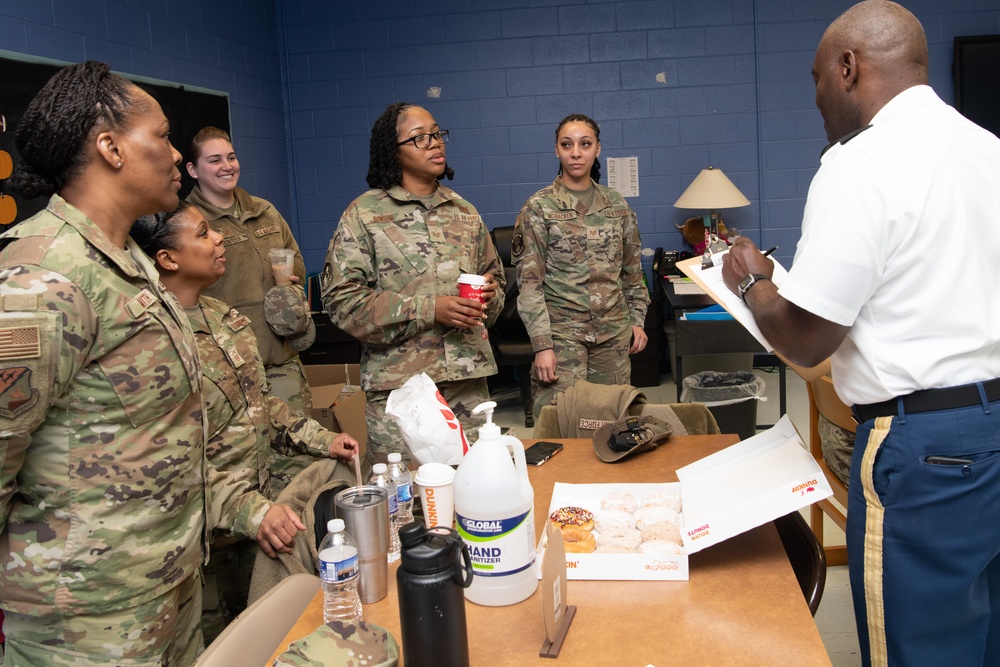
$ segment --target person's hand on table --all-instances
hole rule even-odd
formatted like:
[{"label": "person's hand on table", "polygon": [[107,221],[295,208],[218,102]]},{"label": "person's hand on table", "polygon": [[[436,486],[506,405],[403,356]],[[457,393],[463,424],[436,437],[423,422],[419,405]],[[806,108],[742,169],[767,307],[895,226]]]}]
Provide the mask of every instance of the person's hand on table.
[{"label": "person's hand on table", "polygon": [[291,506],[275,503],[266,513],[258,530],[256,540],[264,552],[271,558],[276,558],[279,553],[291,553],[295,535],[300,531],[305,530],[305,526]]}]

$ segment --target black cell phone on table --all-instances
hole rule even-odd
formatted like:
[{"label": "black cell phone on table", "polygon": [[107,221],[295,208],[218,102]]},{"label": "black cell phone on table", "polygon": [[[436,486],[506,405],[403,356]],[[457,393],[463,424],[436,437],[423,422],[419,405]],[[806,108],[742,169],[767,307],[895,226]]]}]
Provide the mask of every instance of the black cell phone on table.
[{"label": "black cell phone on table", "polygon": [[563,444],[549,441],[539,441],[525,449],[525,459],[527,464],[537,466],[541,465],[557,453],[563,449]]}]

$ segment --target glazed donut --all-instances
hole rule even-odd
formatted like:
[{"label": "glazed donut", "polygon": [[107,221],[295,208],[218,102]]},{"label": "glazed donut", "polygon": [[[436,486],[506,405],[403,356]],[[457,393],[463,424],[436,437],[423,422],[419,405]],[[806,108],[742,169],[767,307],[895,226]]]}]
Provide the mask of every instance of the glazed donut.
[{"label": "glazed donut", "polygon": [[564,549],[566,553],[591,553],[595,551],[597,545],[593,534],[587,533],[585,539],[569,541],[564,532]]},{"label": "glazed donut", "polygon": [[549,518],[562,532],[565,540],[578,541],[584,541],[594,527],[594,515],[588,510],[579,507],[567,506],[558,509],[552,512]]}]

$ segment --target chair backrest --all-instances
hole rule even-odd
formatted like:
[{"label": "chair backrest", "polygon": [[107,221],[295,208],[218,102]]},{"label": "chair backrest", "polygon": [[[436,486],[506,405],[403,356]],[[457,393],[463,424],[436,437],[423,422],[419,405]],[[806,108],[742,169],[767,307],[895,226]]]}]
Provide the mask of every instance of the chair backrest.
[{"label": "chair backrest", "polygon": [[515,228],[514,226],[499,226],[490,231],[493,242],[503,266],[508,267],[513,266],[511,250],[511,246]]},{"label": "chair backrest", "polygon": [[813,400],[819,413],[838,426],[852,432],[856,431],[856,423],[853,419],[850,408],[839,398],[834,387],[832,379],[827,375],[823,375],[809,382],[812,393]]},{"label": "chair backrest", "polygon": [[826,556],[823,547],[800,513],[796,511],[774,520],[774,523],[796,577],[811,613],[815,615],[821,600],[825,586],[827,570]]},{"label": "chair backrest", "polygon": [[[825,459],[820,433],[821,415],[835,425],[853,433],[856,429],[849,407],[842,402],[836,394],[832,380],[829,376],[823,375],[808,381],[807,386],[809,401],[809,422],[810,452],[822,471],[833,492],[833,498],[821,500],[813,505],[810,511],[812,529],[822,545],[825,538],[825,525],[824,516],[828,517],[841,529],[846,530],[846,513],[844,509],[848,506],[848,493],[846,485],[832,469]],[[824,549],[828,562],[832,565],[847,565],[847,553],[845,545],[831,545]]]},{"label": "chair backrest", "polygon": [[517,309],[518,288],[516,270],[512,263],[511,254],[511,243],[514,232],[514,226],[500,226],[493,229],[490,233],[505,273],[506,283],[504,290],[505,304],[492,329],[503,337],[509,339],[528,340],[528,335]]},{"label": "chair backrest", "polygon": [[320,589],[320,579],[312,574],[298,573],[285,578],[236,618],[216,639],[196,661],[196,667],[231,667],[235,665],[263,665],[274,653],[281,641],[287,634],[306,607]]}]

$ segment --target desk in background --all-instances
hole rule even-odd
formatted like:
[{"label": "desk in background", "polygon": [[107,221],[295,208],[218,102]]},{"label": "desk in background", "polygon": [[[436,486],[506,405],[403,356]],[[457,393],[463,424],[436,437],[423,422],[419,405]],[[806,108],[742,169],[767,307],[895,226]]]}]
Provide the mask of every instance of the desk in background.
[{"label": "desk in background", "polygon": [[[829,667],[831,663],[773,524],[769,523],[690,556],[690,581],[568,581],[568,602],[578,608],[558,661],[562,665],[748,665]],[[564,450],[542,466],[528,470],[534,488],[536,537],[542,533],[554,483],[628,483],[677,482],[675,470],[735,443],[734,435],[678,436],[655,450],[608,465],[597,460],[589,439],[566,439]],[[503,607],[484,607],[466,601],[468,632],[472,665],[514,666],[535,665],[550,667],[558,664],[537,655],[545,635],[541,619],[540,595],[538,591],[520,604]],[[380,602],[364,606],[364,619],[386,627],[398,641],[401,637],[395,571],[399,562],[390,565],[388,596]],[[313,600],[281,645],[278,654],[290,643],[314,631],[322,622],[321,593]]]},{"label": "desk in background", "polygon": [[[676,294],[673,283],[665,276],[657,276],[659,291],[664,301],[663,306],[664,312],[673,315],[675,336],[675,354],[670,360],[675,382],[678,403],[682,389],[684,356],[737,353],[751,353],[755,358],[763,356],[765,365],[777,365],[779,377],[779,416],[786,413],[786,366],[779,358],[771,354],[736,320],[683,320],[679,315],[686,310],[699,310],[716,304],[714,300],[706,294]],[[758,428],[766,428],[770,425],[758,425]]]}]

